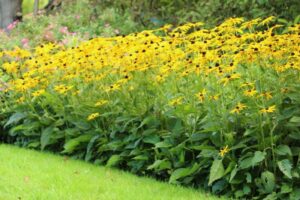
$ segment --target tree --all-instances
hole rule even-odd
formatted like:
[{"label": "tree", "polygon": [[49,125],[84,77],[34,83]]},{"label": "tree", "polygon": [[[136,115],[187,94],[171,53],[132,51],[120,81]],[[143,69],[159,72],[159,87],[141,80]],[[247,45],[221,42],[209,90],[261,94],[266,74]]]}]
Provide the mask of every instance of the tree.
[{"label": "tree", "polygon": [[22,16],[21,7],[22,9],[22,0],[0,0],[0,28],[5,28],[14,21],[19,19],[20,20]]}]

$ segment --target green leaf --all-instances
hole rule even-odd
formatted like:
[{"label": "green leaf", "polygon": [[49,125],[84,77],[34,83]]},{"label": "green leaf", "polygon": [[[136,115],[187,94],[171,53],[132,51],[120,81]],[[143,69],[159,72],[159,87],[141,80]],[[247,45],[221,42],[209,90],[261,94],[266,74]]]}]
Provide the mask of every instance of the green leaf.
[{"label": "green leaf", "polygon": [[27,117],[27,114],[26,113],[18,112],[16,113],[15,113],[11,116],[10,116],[9,120],[5,123],[4,128],[5,128],[10,125],[14,123],[16,123],[23,119]]},{"label": "green leaf", "polygon": [[290,134],[289,133],[289,137],[296,140],[300,140],[300,131],[295,131]]},{"label": "green leaf", "polygon": [[287,155],[292,156],[292,152],[289,146],[285,145],[279,145],[276,149],[276,153],[279,155]]},{"label": "green leaf", "polygon": [[155,144],[155,148],[167,148],[172,146],[172,144],[171,144],[166,141],[161,141],[163,142],[159,142]]},{"label": "green leaf", "polygon": [[146,125],[147,125],[147,128],[151,128],[155,127],[154,128],[158,126],[159,125],[159,121],[153,116],[149,116],[147,117],[143,120],[138,128],[140,128]]},{"label": "green leaf", "polygon": [[155,169],[157,171],[163,170],[166,169],[171,169],[171,165],[170,161],[169,161],[165,159],[163,160],[156,160],[152,165],[148,166],[147,170],[148,168],[148,170]]},{"label": "green leaf", "polygon": [[210,137],[210,134],[204,133],[193,133],[190,137],[189,139],[194,142],[196,141],[200,141],[206,139]]},{"label": "green leaf", "polygon": [[215,159],[212,164],[210,171],[209,182],[208,184],[209,186],[212,185],[213,182],[223,177],[224,173],[225,169],[224,171],[224,167],[222,161],[223,160],[217,159]]},{"label": "green leaf", "polygon": [[89,123],[81,121],[77,122],[73,121],[72,122],[75,126],[81,130],[86,130],[90,129],[91,125]]},{"label": "green leaf", "polygon": [[210,150],[209,149],[205,149],[203,150],[202,150],[198,157],[212,158],[216,156],[217,154],[218,156],[218,152],[220,152],[214,149]]},{"label": "green leaf", "polygon": [[153,135],[148,136],[144,138],[143,137],[143,142],[145,143],[154,144],[158,144],[156,143],[160,142],[160,137],[157,135],[153,134]]},{"label": "green leaf", "polygon": [[108,167],[112,167],[117,165],[122,159],[120,155],[112,155],[107,162],[106,166]]},{"label": "green leaf", "polygon": [[243,188],[243,192],[246,196],[247,195],[251,193],[251,189],[248,185],[244,185]]},{"label": "green leaf", "polygon": [[298,116],[294,116],[288,121],[291,123],[295,123],[300,124],[300,117]]},{"label": "green leaf", "polygon": [[292,187],[286,184],[284,184],[281,186],[281,190],[280,193],[285,194],[289,193],[293,191]]},{"label": "green leaf", "polygon": [[51,135],[53,132],[54,127],[50,126],[52,127],[49,127],[43,130],[41,136],[40,140],[41,146],[41,150],[45,150],[43,149],[49,144],[51,137]]},{"label": "green leaf", "polygon": [[86,134],[84,135],[82,135],[76,138],[70,140],[65,143],[64,147],[64,151],[61,152],[64,153],[71,153],[76,150],[76,149],[81,143],[85,143],[90,141],[90,140],[93,136],[94,135]]},{"label": "green leaf", "polygon": [[264,160],[266,155],[266,152],[256,151],[252,160],[252,167],[256,165]]},{"label": "green leaf", "polygon": [[167,121],[167,129],[171,131],[172,133],[177,134],[181,132],[182,132],[183,128],[183,124],[181,119],[177,118],[169,118]]},{"label": "green leaf", "polygon": [[92,149],[92,148],[95,142],[100,137],[99,135],[95,135],[89,142],[87,146],[85,158],[85,161],[90,161],[91,157],[92,159],[92,152],[93,154]]},{"label": "green leaf", "polygon": [[169,183],[176,183],[176,180],[180,179],[180,178],[188,176],[192,174],[199,169],[199,164],[195,163],[194,164],[192,167],[182,168],[176,169],[171,175],[169,181]]},{"label": "green leaf", "polygon": [[146,155],[139,155],[132,158],[134,160],[147,160],[150,158]]},{"label": "green leaf", "polygon": [[247,183],[251,183],[252,181],[252,177],[250,173],[248,172],[244,175],[246,175],[246,179]]},{"label": "green leaf", "polygon": [[264,186],[265,192],[270,193],[275,189],[275,177],[273,173],[268,171],[266,171],[262,173],[261,178],[263,186]]},{"label": "green leaf", "polygon": [[287,159],[283,159],[285,160],[278,161],[278,163],[277,163],[279,168],[281,172],[289,178],[292,179],[292,175],[291,172],[292,166],[291,162]]},{"label": "green leaf", "polygon": [[231,183],[238,171],[239,170],[237,164],[235,167],[231,172],[230,176],[229,183]]},{"label": "green leaf", "polygon": [[250,157],[246,158],[240,162],[240,168],[242,169],[246,169],[250,167],[253,167],[257,165],[262,162],[265,158],[266,154],[265,152],[257,151],[255,152],[253,157]]},{"label": "green leaf", "polygon": [[289,199],[292,200],[299,200],[300,198],[300,189],[296,187],[296,188],[293,189],[292,193],[290,193]]},{"label": "green leaf", "polygon": [[34,141],[27,144],[28,149],[29,148],[36,148],[40,146],[40,142],[38,141]]}]

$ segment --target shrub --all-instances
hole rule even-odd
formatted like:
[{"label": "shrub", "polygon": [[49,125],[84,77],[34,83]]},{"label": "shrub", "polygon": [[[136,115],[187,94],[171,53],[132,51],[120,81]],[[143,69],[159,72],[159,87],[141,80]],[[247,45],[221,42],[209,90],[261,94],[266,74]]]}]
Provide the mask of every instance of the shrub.
[{"label": "shrub", "polygon": [[190,23],[177,27],[167,25],[161,28],[127,35],[107,38],[97,38],[69,47],[48,43],[36,47],[34,52],[18,48],[0,53],[2,58],[1,89],[1,113],[0,118],[5,131],[1,133],[3,140],[27,147],[58,152],[97,163],[121,168],[141,175],[148,174],[170,182],[204,187],[217,194],[225,194],[240,198],[299,199],[300,148],[298,144],[300,139],[300,102],[299,65],[300,59],[299,44],[300,24],[285,29],[288,33],[278,34],[274,31],[282,26],[273,23],[274,17],[245,21],[241,18],[230,18],[220,25],[211,29],[204,29],[202,23]]}]

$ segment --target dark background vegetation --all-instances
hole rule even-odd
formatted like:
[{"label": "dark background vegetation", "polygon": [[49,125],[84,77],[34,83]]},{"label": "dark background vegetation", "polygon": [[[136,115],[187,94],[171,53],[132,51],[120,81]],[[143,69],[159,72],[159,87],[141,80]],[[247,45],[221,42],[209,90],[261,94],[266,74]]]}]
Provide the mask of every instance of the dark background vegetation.
[{"label": "dark background vegetation", "polygon": [[124,13],[129,12],[132,16],[134,20],[147,27],[152,26],[161,25],[165,23],[180,24],[189,21],[202,21],[210,25],[215,25],[230,17],[245,17],[246,19],[250,19],[259,17],[274,16],[285,19],[288,21],[294,20],[300,13],[300,0],[222,0],[124,0],[120,1],[108,0],[91,0],[92,3],[101,7],[113,7],[118,9],[118,11]]}]

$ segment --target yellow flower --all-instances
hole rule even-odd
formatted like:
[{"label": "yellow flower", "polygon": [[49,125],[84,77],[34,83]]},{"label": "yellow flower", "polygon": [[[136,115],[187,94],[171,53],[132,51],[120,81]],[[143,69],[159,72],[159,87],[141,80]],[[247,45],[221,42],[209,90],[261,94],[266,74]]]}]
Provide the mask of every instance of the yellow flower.
[{"label": "yellow flower", "polygon": [[4,63],[2,66],[2,68],[6,70],[6,73],[10,74],[14,74],[18,72],[19,63],[18,65],[18,63],[14,61],[15,62],[8,63]]},{"label": "yellow flower", "polygon": [[15,101],[18,103],[23,103],[25,101],[25,97],[23,96],[19,98]]},{"label": "yellow flower", "polygon": [[101,115],[97,112],[98,113],[93,113],[88,116],[87,119],[89,121],[90,121],[100,116]]},{"label": "yellow flower", "polygon": [[264,97],[268,100],[272,98],[271,92],[265,92],[263,93],[259,96]]},{"label": "yellow flower", "polygon": [[273,16],[271,16],[267,18],[260,22],[259,25],[262,26],[268,24],[274,20],[276,18]]},{"label": "yellow flower", "polygon": [[45,93],[45,90],[43,89],[39,89],[41,90],[38,90],[32,93],[32,96],[36,97],[40,96]]},{"label": "yellow flower", "polygon": [[120,90],[120,86],[121,88],[120,84],[116,83],[117,84],[113,84],[106,88],[105,91],[108,92],[113,91]]},{"label": "yellow flower", "polygon": [[244,91],[244,95],[250,97],[254,96],[257,92],[253,87],[252,89],[251,89]]},{"label": "yellow flower", "polygon": [[177,98],[176,98],[170,101],[169,104],[169,105],[174,106],[182,104],[182,101],[183,97],[179,97]]},{"label": "yellow flower", "polygon": [[243,109],[247,107],[247,106],[241,103],[238,103],[235,108],[230,111],[230,113],[240,113],[240,111],[245,110]]},{"label": "yellow flower", "polygon": [[227,147],[229,146],[227,145],[221,149],[219,153],[220,156],[222,157],[226,156],[224,155],[230,151],[231,150]]},{"label": "yellow flower", "polygon": [[221,83],[223,83],[225,85],[231,80],[240,78],[240,74],[230,74],[232,75],[227,75],[223,78],[221,79]]},{"label": "yellow flower", "polygon": [[210,96],[211,101],[212,100],[216,100],[214,101],[218,100],[220,95],[218,94],[216,95],[214,95]]},{"label": "yellow flower", "polygon": [[252,87],[255,86],[253,85],[255,84],[250,82],[246,82],[240,85],[242,86],[239,87],[249,87],[247,86]]},{"label": "yellow flower", "polygon": [[271,113],[275,111],[276,109],[276,105],[272,105],[274,106],[270,106],[265,108],[260,109],[260,113]]},{"label": "yellow flower", "polygon": [[65,94],[67,92],[72,89],[72,86],[66,86],[62,84],[60,85],[58,85],[54,87],[54,90],[59,93],[61,94]]},{"label": "yellow flower", "polygon": [[107,103],[109,101],[105,100],[100,100],[96,102],[95,105],[97,107],[99,107]]},{"label": "yellow flower", "polygon": [[201,102],[203,102],[205,98],[206,91],[204,88],[202,91],[196,94],[196,95],[200,101]]}]

